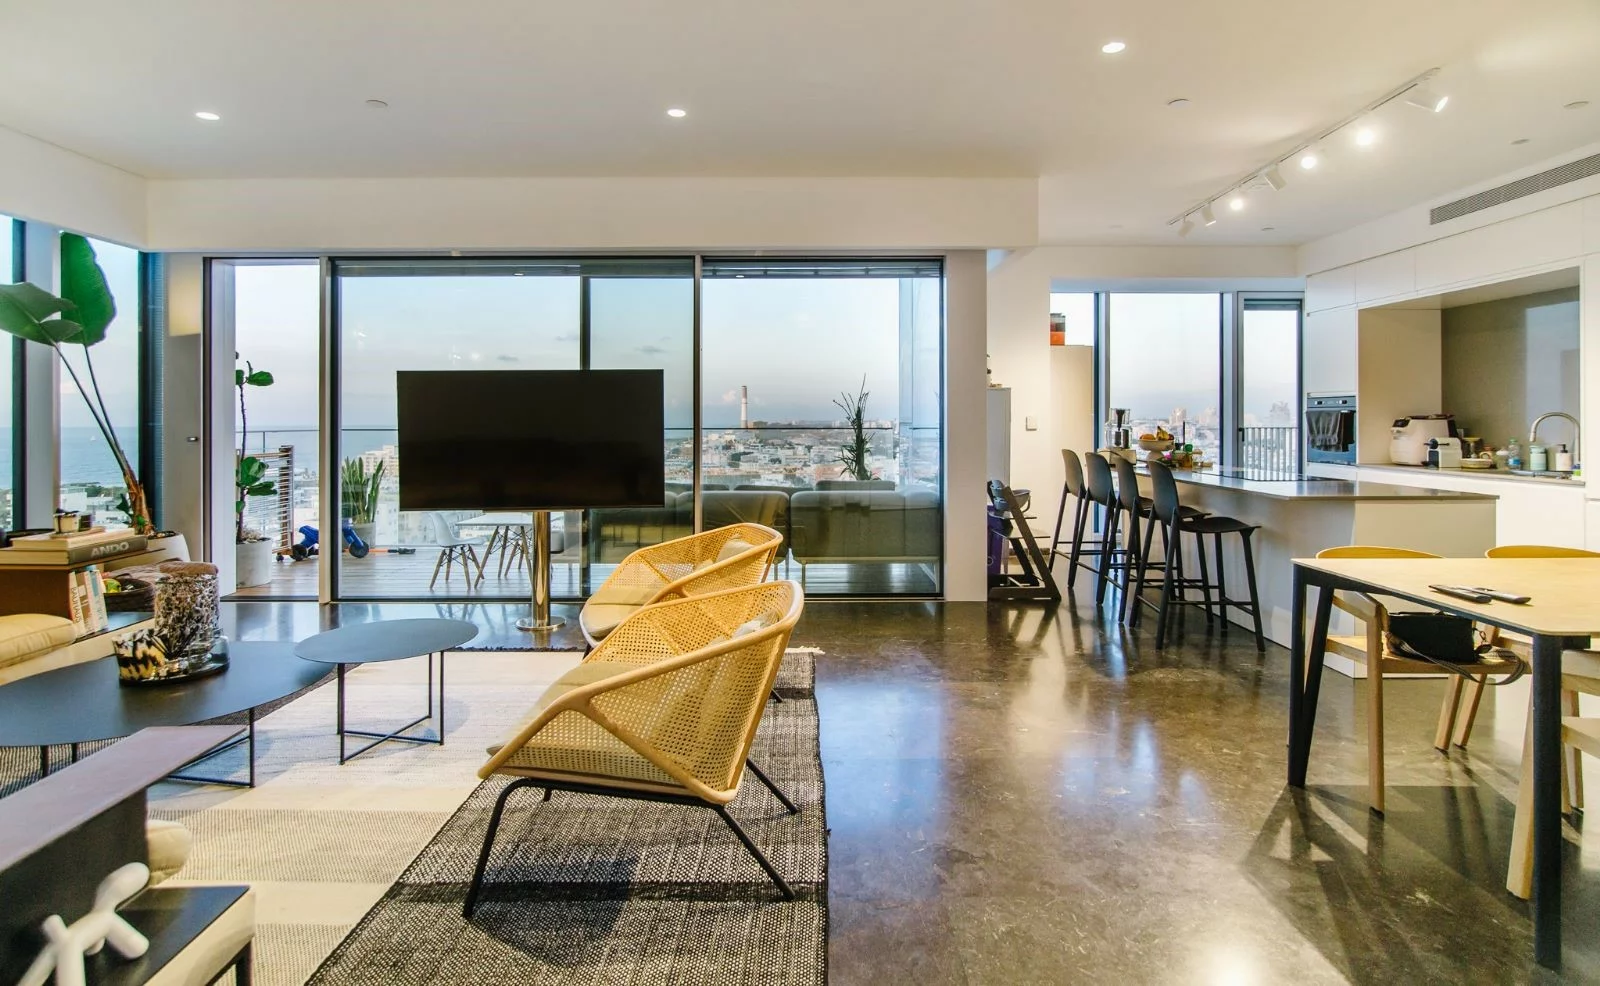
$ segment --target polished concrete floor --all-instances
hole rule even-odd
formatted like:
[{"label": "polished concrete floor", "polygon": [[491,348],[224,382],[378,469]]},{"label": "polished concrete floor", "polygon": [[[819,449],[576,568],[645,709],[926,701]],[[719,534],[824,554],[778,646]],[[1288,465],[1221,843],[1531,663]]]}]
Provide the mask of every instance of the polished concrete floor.
[{"label": "polished concrete floor", "polygon": [[[1285,787],[1287,653],[1272,645],[1261,655],[1239,628],[1221,636],[1191,614],[1176,645],[1157,652],[1148,627],[1130,635],[1084,603],[1063,605],[812,602],[793,642],[822,647],[817,680],[830,838],[830,981],[833,986],[913,984],[1154,983],[1250,984],[1600,982],[1600,841],[1568,832],[1565,973],[1559,977],[1532,966],[1528,908],[1503,890],[1527,692],[1520,685],[1486,697],[1470,751],[1443,757],[1430,747],[1442,681],[1397,681],[1387,685],[1388,811],[1382,818],[1366,810],[1364,688],[1330,670],[1325,678],[1307,792]],[[245,637],[303,636],[339,621],[438,614],[473,619],[486,629],[477,646],[529,646],[511,626],[515,606],[240,604],[227,607],[230,633]],[[1600,786],[1600,763],[1589,761],[1591,782]],[[577,646],[570,631],[549,643]]]},{"label": "polished concrete floor", "polygon": [[1208,635],[1202,619],[1188,618],[1181,644],[1157,653],[1147,628],[1131,635],[1081,605],[814,604],[797,637],[825,649],[818,680],[830,839],[830,973],[833,986],[913,984],[1108,983],[1504,983],[1600,981],[1600,840],[1568,847],[1565,974],[1556,977],[1532,965],[1528,907],[1503,891],[1527,691],[1487,698],[1470,749],[1446,759],[1430,747],[1442,682],[1392,681],[1387,688],[1388,810],[1382,818],[1366,810],[1363,685],[1327,672],[1307,792],[1285,787],[1287,653],[1276,646],[1259,655],[1243,631]]}]

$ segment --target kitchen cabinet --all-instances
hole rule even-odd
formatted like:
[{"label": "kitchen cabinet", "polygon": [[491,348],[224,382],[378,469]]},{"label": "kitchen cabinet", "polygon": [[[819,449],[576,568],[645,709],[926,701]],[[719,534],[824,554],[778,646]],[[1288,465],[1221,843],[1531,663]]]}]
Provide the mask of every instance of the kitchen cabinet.
[{"label": "kitchen cabinet", "polygon": [[1309,313],[1305,316],[1301,351],[1303,389],[1308,393],[1331,394],[1357,394],[1358,331],[1359,315],[1354,307]]},{"label": "kitchen cabinet", "polygon": [[1306,312],[1314,312],[1356,303],[1355,270],[1353,265],[1308,275],[1304,300]]},{"label": "kitchen cabinet", "polygon": [[1379,299],[1397,298],[1413,294],[1416,289],[1416,251],[1408,249],[1370,259],[1356,264],[1354,272],[1356,303],[1364,303]]}]

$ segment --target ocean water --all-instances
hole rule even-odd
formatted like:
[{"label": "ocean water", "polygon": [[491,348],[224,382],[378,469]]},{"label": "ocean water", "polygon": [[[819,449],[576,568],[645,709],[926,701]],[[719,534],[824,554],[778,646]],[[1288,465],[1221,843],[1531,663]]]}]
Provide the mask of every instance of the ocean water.
[{"label": "ocean water", "polygon": [[[122,478],[114,457],[97,428],[89,427],[63,427],[61,446],[61,480],[64,485],[86,483],[121,486]],[[316,431],[309,428],[288,428],[263,433],[252,430],[251,450],[274,449],[284,444],[295,446],[297,463],[303,458],[306,463],[313,463],[316,452]],[[392,431],[347,433],[345,455],[353,455],[394,442],[396,434]],[[10,429],[0,429],[0,488],[10,487],[14,457]],[[132,459],[137,459],[137,436],[130,431],[120,434],[125,452]]]}]

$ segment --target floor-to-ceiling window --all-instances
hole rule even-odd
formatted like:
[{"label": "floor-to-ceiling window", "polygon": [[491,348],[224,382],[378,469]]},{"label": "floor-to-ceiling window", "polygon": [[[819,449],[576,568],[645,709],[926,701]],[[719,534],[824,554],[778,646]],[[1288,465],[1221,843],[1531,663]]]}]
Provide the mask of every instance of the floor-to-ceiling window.
[{"label": "floor-to-ceiling window", "polygon": [[[20,393],[16,378],[22,341],[0,334],[0,530],[14,529],[16,491],[21,487],[20,460],[17,453],[16,429],[18,425],[17,403]],[[13,283],[19,279],[18,263],[20,251],[15,248],[22,224],[0,215],[0,282]]]},{"label": "floor-to-ceiling window", "polygon": [[934,594],[940,590],[942,555],[942,266],[936,261],[799,261],[734,259],[704,262],[702,375],[704,524],[708,527],[751,519],[779,528],[787,536],[780,564],[816,594]]},{"label": "floor-to-ceiling window", "polygon": [[1238,366],[1239,448],[1236,462],[1244,467],[1280,472],[1298,472],[1300,454],[1298,439],[1301,401],[1299,358],[1301,298],[1242,295],[1239,308],[1238,337]]},{"label": "floor-to-ceiling window", "polygon": [[[62,345],[62,354],[92,397],[96,388],[105,413],[130,464],[139,462],[141,373],[143,365],[140,320],[142,301],[139,252],[134,249],[89,238],[116,304],[116,315],[101,342],[87,349],[73,345]],[[117,459],[93,420],[84,399],[67,374],[63,374],[60,392],[60,446],[59,505],[62,509],[92,513],[97,521],[127,522],[128,518],[120,504],[127,490]]]},{"label": "floor-to-ceiling window", "polygon": [[1179,442],[1192,444],[1214,462],[1220,460],[1224,442],[1221,361],[1223,295],[1216,293],[1110,293],[1104,330],[1104,407],[1128,409],[1134,437],[1164,428]]}]

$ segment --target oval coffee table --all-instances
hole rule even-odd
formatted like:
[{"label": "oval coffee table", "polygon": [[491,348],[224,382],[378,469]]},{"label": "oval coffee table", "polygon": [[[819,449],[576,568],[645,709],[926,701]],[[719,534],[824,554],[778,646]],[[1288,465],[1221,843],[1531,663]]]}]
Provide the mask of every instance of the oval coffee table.
[{"label": "oval coffee table", "polygon": [[[314,635],[294,645],[294,653],[306,661],[337,665],[337,711],[336,727],[339,738],[339,760],[341,764],[387,741],[444,744],[444,653],[476,638],[479,629],[470,622],[438,618],[377,621],[348,625]],[[347,729],[345,722],[345,676],[348,665],[386,662],[426,656],[428,667],[428,689],[427,712],[421,717],[385,733]],[[437,737],[402,735],[406,731],[434,717],[434,654],[438,655],[438,690]],[[346,753],[346,736],[358,736],[374,740],[350,753]]]},{"label": "oval coffee table", "polygon": [[229,641],[229,669],[190,681],[125,686],[119,682],[115,657],[107,657],[34,675],[0,686],[0,746],[38,746],[41,750],[41,775],[49,773],[48,746],[66,744],[77,744],[125,737],[146,727],[191,725],[234,714],[247,713],[247,734],[193,762],[198,763],[246,741],[249,745],[249,782],[173,773],[173,779],[253,788],[255,781],[255,709],[315,685],[327,676],[327,669],[295,658],[291,642]]}]

